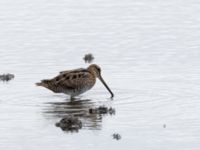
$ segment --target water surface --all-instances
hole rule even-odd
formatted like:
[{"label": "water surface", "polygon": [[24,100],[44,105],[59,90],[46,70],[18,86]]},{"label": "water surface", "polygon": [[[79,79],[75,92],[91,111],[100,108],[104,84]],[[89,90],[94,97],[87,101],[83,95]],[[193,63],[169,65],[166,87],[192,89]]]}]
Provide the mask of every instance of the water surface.
[{"label": "water surface", "polygon": [[[53,0],[17,0],[0,0],[0,73],[15,73],[15,79],[7,83],[0,81],[0,149],[13,150],[29,150],[47,149],[51,150],[70,149],[74,150],[89,149],[117,149],[164,150],[181,149],[195,150],[199,149],[200,131],[199,103],[200,95],[200,63],[199,59],[200,55],[200,22],[199,18],[200,4],[199,0],[170,0],[166,1],[158,0],[126,0],[122,1],[116,0],[103,0],[83,1],[63,0],[59,1]],[[87,67],[82,58],[88,52],[93,53],[95,58],[94,62],[102,67],[102,75],[116,96],[111,100],[109,94],[99,81],[92,90],[78,97],[76,101],[71,102],[68,96],[61,94],[56,94],[43,88],[33,85],[40,80],[53,77],[63,70],[83,67]],[[76,114],[83,123],[83,128],[73,133],[63,131],[54,124],[67,114]],[[88,115],[88,109],[102,105],[115,109],[115,115]],[[123,138],[118,141],[112,138],[112,133],[119,133]]]}]

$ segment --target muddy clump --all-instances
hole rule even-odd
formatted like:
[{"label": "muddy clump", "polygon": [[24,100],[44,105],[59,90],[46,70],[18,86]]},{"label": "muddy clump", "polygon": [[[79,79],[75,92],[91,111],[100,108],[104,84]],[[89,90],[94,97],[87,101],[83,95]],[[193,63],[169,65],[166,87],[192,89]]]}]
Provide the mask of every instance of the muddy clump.
[{"label": "muddy clump", "polygon": [[116,133],[112,134],[113,139],[118,140],[120,140],[122,138],[120,134]]},{"label": "muddy clump", "polygon": [[72,131],[77,131],[82,128],[82,122],[76,117],[72,116],[68,116],[63,118],[62,119],[54,125],[58,126],[56,127],[60,127],[63,131],[69,131],[74,132]]},{"label": "muddy clump", "polygon": [[88,54],[86,54],[83,58],[83,59],[85,62],[86,63],[90,63],[94,60],[94,56],[90,53]]},{"label": "muddy clump", "polygon": [[0,75],[0,81],[2,81],[6,82],[11,80],[14,79],[15,75],[14,77],[14,74],[11,74],[7,73],[9,74],[4,74]]},{"label": "muddy clump", "polygon": [[114,109],[111,107],[109,108],[105,106],[100,106],[96,108],[90,108],[89,111],[90,114],[108,114],[112,115],[115,114],[115,109]]}]

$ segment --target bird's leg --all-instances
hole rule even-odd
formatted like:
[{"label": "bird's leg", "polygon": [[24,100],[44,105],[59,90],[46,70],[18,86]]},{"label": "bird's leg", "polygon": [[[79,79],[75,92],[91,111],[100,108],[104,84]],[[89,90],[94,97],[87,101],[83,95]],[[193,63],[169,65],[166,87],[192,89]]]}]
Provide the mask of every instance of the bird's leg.
[{"label": "bird's leg", "polygon": [[70,96],[70,100],[73,101],[76,99],[71,95]]}]

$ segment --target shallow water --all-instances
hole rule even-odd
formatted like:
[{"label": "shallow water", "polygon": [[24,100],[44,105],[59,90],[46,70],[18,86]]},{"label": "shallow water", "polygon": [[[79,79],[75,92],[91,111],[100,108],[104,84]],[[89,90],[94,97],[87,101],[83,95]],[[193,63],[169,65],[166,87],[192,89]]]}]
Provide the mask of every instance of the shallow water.
[{"label": "shallow water", "polygon": [[[64,1],[48,0],[36,0],[32,1],[18,0],[0,0],[0,73],[12,73],[16,75],[13,81],[0,83],[0,149],[13,150],[23,150],[28,149],[32,150],[45,149],[53,150],[66,149],[78,150],[83,149],[120,149],[161,150],[184,149],[195,150],[200,148],[200,119],[199,115],[200,109],[199,101],[200,97],[200,73],[199,62],[200,52],[199,48],[200,32],[200,22],[199,18],[200,8],[200,2],[196,0],[170,0],[166,1],[156,0],[128,0],[122,1],[107,0],[79,1],[68,0]],[[43,88],[33,85],[40,80],[57,75],[59,71],[88,66],[82,59],[85,54],[90,52],[94,54],[94,62],[102,67],[102,74],[115,95],[114,99],[109,99],[110,95],[99,81],[92,90],[80,96],[74,101],[70,101],[68,96],[61,94],[56,94]],[[55,126],[62,117],[69,114],[76,114],[83,123],[83,128],[76,132],[66,132]],[[102,105],[115,109],[115,114],[97,115],[88,114],[88,108],[97,107]],[[118,141],[112,138],[112,133],[119,133],[122,138]]]}]

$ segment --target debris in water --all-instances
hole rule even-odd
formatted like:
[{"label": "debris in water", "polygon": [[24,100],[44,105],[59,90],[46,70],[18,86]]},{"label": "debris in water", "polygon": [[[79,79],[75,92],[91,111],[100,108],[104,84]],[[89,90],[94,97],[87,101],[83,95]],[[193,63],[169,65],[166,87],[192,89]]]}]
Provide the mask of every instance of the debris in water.
[{"label": "debris in water", "polygon": [[121,139],[121,135],[117,133],[115,133],[111,136],[113,136],[113,139],[120,140]]},{"label": "debris in water", "polygon": [[112,115],[115,114],[115,109],[114,109],[111,107],[109,108],[105,106],[100,106],[96,108],[90,108],[89,111],[90,114],[108,114]]},{"label": "debris in water", "polygon": [[166,128],[166,124],[163,124],[163,128]]},{"label": "debris in water", "polygon": [[86,64],[87,63],[91,63],[94,59],[93,55],[90,53],[88,54],[86,54],[83,58]]},{"label": "debris in water", "polygon": [[55,124],[58,128],[59,127],[64,131],[70,131],[74,132],[72,131],[77,131],[82,128],[82,122],[76,117],[72,116],[68,116],[66,117],[61,119],[60,122],[59,122]]},{"label": "debris in water", "polygon": [[14,77],[14,75],[12,74],[8,74],[10,73],[6,74],[0,75],[0,80],[3,81],[9,81],[13,79]]}]

